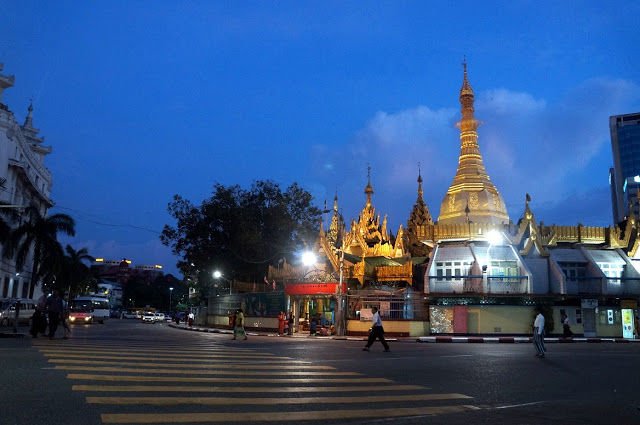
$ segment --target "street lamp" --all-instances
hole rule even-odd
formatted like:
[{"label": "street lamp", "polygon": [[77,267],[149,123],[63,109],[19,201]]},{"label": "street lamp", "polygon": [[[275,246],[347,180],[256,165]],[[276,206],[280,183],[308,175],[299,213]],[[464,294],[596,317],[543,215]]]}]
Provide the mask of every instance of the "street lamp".
[{"label": "street lamp", "polygon": [[171,313],[172,309],[172,292],[174,288],[172,287],[169,288],[170,292],[170,298],[169,309],[169,313]]},{"label": "street lamp", "polygon": [[218,270],[215,270],[212,275],[213,275],[214,279],[219,280],[217,279],[222,279],[226,280],[229,284],[229,293],[231,296],[232,292],[232,288],[231,283],[232,283],[230,279],[225,278],[222,273]]}]

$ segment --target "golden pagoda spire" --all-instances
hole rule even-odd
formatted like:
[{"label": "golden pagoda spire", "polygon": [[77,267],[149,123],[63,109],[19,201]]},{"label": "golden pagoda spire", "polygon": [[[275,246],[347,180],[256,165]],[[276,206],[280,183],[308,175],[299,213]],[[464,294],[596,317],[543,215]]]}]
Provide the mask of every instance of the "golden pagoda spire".
[{"label": "golden pagoda spire", "polygon": [[372,194],[374,193],[373,189],[371,185],[371,167],[369,164],[367,173],[368,181],[367,185],[366,185],[364,193],[366,194],[367,198],[366,205],[371,207],[372,203]]},{"label": "golden pagoda spire", "polygon": [[463,63],[463,81],[459,97],[462,118],[456,125],[460,130],[460,153],[457,171],[452,183],[443,199],[437,224],[458,224],[471,222],[478,223],[507,223],[509,219],[503,200],[487,174],[479,148],[477,129],[480,123],[474,117],[474,93],[468,79],[466,59]]}]

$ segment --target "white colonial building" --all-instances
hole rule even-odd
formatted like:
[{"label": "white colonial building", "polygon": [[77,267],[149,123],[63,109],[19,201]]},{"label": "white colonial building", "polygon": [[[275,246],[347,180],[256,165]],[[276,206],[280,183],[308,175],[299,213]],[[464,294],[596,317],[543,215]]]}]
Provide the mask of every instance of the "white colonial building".
[{"label": "white colonial building", "polygon": [[[23,218],[24,207],[35,206],[43,216],[53,204],[50,196],[52,177],[44,162],[45,156],[51,152],[51,148],[44,145],[44,138],[38,136],[39,130],[33,126],[33,106],[29,105],[24,123],[20,125],[14,114],[3,101],[2,96],[4,89],[12,87],[15,80],[14,76],[2,75],[3,64],[0,64],[0,213],[3,220],[12,227],[18,226]],[[40,295],[33,291],[41,291],[41,285],[36,285],[31,276],[32,258],[28,258],[22,270],[16,270],[15,259],[8,259],[0,255],[0,298],[36,298]],[[0,243],[0,254],[4,255],[5,246]]]}]

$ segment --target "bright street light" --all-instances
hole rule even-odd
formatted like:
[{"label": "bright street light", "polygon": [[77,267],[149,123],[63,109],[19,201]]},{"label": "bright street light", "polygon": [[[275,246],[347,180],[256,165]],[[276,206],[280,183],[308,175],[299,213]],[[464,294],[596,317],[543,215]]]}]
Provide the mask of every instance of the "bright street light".
[{"label": "bright street light", "polygon": [[232,281],[229,279],[228,279],[225,277],[223,275],[219,270],[215,270],[212,274],[212,275],[216,280],[218,279],[222,279],[226,280],[229,284],[229,294],[233,293],[232,292],[232,285],[231,287]]},{"label": "bright street light", "polygon": [[309,251],[305,251],[302,255],[302,259],[303,265],[308,266],[312,266],[316,264],[317,260],[316,256],[313,252]]},{"label": "bright street light", "polygon": [[491,246],[492,245],[499,245],[503,240],[502,234],[498,231],[496,230],[492,230],[487,233],[487,239]]}]

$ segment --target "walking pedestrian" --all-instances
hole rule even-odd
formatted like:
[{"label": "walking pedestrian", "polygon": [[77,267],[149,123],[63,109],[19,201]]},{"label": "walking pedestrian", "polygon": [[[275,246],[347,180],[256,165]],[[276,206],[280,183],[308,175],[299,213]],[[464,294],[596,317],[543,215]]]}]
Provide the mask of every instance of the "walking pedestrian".
[{"label": "walking pedestrian", "polygon": [[51,296],[47,299],[46,304],[48,314],[49,322],[49,338],[53,339],[60,321],[61,316],[63,312],[63,301],[59,294],[59,290],[54,290]]},{"label": "walking pedestrian", "polygon": [[44,334],[46,333],[47,322],[46,313],[46,302],[47,298],[44,293],[38,300],[36,304],[34,313],[32,317],[32,321],[31,325],[30,332],[33,338],[37,338],[39,333]]},{"label": "walking pedestrian", "polygon": [[191,310],[188,315],[188,326],[191,327],[193,326],[193,324],[195,317],[194,313]]},{"label": "walking pedestrian", "polygon": [[235,316],[234,333],[233,340],[237,339],[238,336],[242,336],[244,340],[248,340],[246,332],[244,328],[244,317],[243,310],[239,308],[236,312]]},{"label": "walking pedestrian", "polygon": [[563,328],[563,337],[565,338],[569,338],[573,336],[573,332],[571,331],[570,326],[569,320],[567,314],[563,312],[561,316],[561,320]]},{"label": "walking pedestrian", "polygon": [[62,325],[64,330],[63,339],[69,339],[70,333],[71,335],[71,330],[67,321],[67,320],[69,313],[69,309],[68,302],[64,301],[64,298],[63,300],[63,311],[61,315],[60,321]]},{"label": "walking pedestrian", "polygon": [[537,307],[535,310],[537,314],[534,320],[533,327],[533,340],[536,350],[536,356],[541,358],[545,357],[544,336],[545,317],[542,314],[541,308]]},{"label": "walking pedestrian", "polygon": [[285,314],[284,311],[280,311],[278,317],[278,334],[279,336],[284,334],[285,326],[287,319]]},{"label": "walking pedestrian", "polygon": [[390,350],[389,346],[384,337],[384,331],[382,323],[379,312],[377,307],[372,307],[372,328],[371,328],[366,346],[363,349],[363,351],[369,351],[371,345],[375,342],[376,338],[379,339],[383,346],[384,346],[385,352],[389,352]]}]

